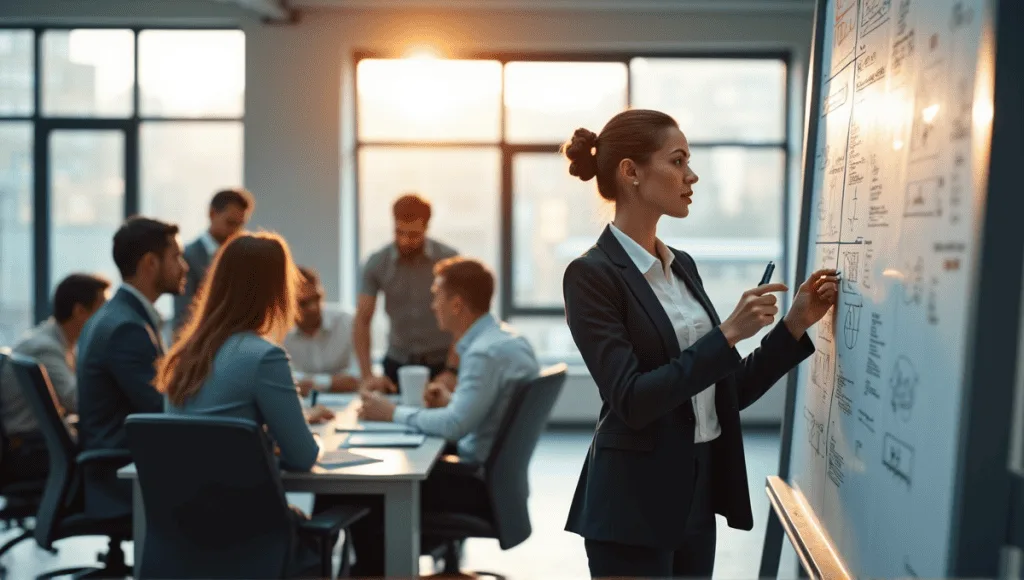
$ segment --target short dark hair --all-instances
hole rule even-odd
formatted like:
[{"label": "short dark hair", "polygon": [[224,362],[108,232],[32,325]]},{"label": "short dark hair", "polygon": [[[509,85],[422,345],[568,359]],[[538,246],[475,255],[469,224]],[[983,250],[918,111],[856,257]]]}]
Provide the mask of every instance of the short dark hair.
[{"label": "short dark hair", "polygon": [[108,280],[100,276],[82,273],[73,273],[63,279],[56,288],[53,299],[53,310],[54,318],[59,322],[63,323],[72,317],[74,307],[77,303],[88,309],[94,305],[102,293],[112,285]]},{"label": "short dark hair", "polygon": [[434,270],[434,275],[443,278],[443,287],[445,291],[459,296],[476,312],[484,313],[490,310],[495,284],[494,276],[484,264],[474,259],[457,256],[440,261],[436,264]]},{"label": "short dark hair", "polygon": [[243,188],[231,188],[218,191],[212,198],[210,204],[210,209],[218,212],[222,211],[232,204],[237,205],[244,211],[247,212],[254,207],[255,203],[253,195],[247,190]]},{"label": "short dark hair", "polygon": [[397,199],[393,206],[393,216],[395,220],[406,222],[422,219],[426,224],[430,219],[432,214],[432,210],[430,202],[418,194],[405,194]]},{"label": "short dark hair", "polygon": [[162,256],[163,252],[171,245],[171,238],[179,233],[179,226],[153,219],[137,216],[132,216],[122,225],[115,234],[113,240],[113,259],[123,279],[135,275],[140,260],[148,253],[152,252]]},{"label": "short dark hair", "polygon": [[301,282],[312,284],[320,284],[320,277],[318,272],[313,268],[308,266],[300,265],[296,267],[302,276]]},{"label": "short dark hair", "polygon": [[618,193],[616,174],[621,160],[629,158],[642,167],[650,162],[651,156],[663,146],[666,137],[664,129],[678,128],[677,122],[670,116],[659,111],[640,109],[632,109],[620,113],[611,118],[598,135],[584,128],[577,129],[568,143],[563,145],[563,153],[570,160],[569,173],[584,181],[597,177],[598,190],[601,196],[610,201],[616,200]]}]

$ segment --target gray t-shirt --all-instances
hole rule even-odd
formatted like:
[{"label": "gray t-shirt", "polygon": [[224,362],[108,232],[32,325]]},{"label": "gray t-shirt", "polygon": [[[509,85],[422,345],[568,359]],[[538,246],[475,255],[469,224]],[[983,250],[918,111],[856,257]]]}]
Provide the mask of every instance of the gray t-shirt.
[{"label": "gray t-shirt", "polygon": [[451,346],[451,335],[440,330],[430,306],[432,301],[431,287],[434,279],[433,269],[437,262],[459,255],[455,249],[428,238],[423,253],[411,258],[402,258],[395,245],[390,244],[371,255],[364,266],[361,290],[362,294],[375,297],[383,292],[385,311],[390,320],[390,328],[388,356],[400,362],[406,362],[412,357],[444,352]]}]

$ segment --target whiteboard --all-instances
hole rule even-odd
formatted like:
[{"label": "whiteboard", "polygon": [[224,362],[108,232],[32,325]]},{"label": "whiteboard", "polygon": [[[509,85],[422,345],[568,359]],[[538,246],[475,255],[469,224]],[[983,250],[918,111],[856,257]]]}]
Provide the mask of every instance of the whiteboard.
[{"label": "whiteboard", "polygon": [[961,401],[968,332],[966,299],[971,281],[976,199],[972,169],[977,163],[975,125],[988,122],[976,89],[984,0],[829,0],[826,4],[819,101],[810,110],[818,117],[813,168],[807,168],[813,188],[807,247],[808,271],[828,266],[844,273],[837,305],[811,332],[817,352],[798,368],[793,433],[791,484],[811,507],[851,573],[857,576],[946,576],[953,507]]}]

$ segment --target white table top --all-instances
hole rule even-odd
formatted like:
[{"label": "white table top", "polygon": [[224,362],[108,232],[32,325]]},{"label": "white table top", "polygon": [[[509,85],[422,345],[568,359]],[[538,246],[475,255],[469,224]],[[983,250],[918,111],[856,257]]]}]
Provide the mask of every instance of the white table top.
[{"label": "white table top", "polygon": [[[327,469],[317,465],[309,472],[282,472],[282,478],[286,484],[290,481],[355,480],[424,480],[427,476],[444,447],[444,439],[428,436],[423,444],[415,448],[355,448],[348,450],[356,454],[376,458],[382,461],[355,466]],[[337,427],[350,427],[356,424],[358,408],[361,404],[355,394],[320,394],[317,403],[335,409],[336,417],[331,422],[311,426],[311,431],[320,436],[325,449],[337,449],[349,434],[335,431]],[[134,479],[137,474],[133,463],[117,471],[120,479]]]}]

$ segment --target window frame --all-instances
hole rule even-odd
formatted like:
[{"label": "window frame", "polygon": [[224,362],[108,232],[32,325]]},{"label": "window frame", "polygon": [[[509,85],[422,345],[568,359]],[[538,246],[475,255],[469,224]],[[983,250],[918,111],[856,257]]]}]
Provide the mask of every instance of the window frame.
[{"label": "window frame", "polygon": [[[123,219],[138,214],[140,206],[140,188],[141,184],[139,138],[142,123],[170,123],[177,122],[200,123],[241,123],[244,131],[245,111],[239,116],[212,116],[192,117],[140,115],[139,54],[139,37],[142,32],[151,30],[192,31],[244,31],[241,27],[220,25],[168,26],[73,25],[21,26],[14,24],[0,25],[0,30],[30,31],[33,37],[32,72],[32,95],[33,109],[31,115],[12,115],[0,114],[0,122],[31,122],[33,127],[32,162],[33,203],[32,246],[33,279],[32,306],[35,322],[39,323],[50,315],[51,261],[51,219],[49,189],[48,136],[53,130],[102,130],[117,129],[125,132],[125,189]],[[60,116],[46,115],[42,113],[44,71],[42,49],[44,33],[50,31],[87,30],[130,30],[133,37],[133,57],[132,106],[131,115],[119,117],[85,116]]]},{"label": "window frame", "polygon": [[[561,143],[511,143],[507,141],[504,75],[505,66],[511,62],[621,62],[627,67],[627,106],[632,106],[634,100],[631,62],[633,58],[675,59],[774,60],[784,64],[783,132],[781,141],[693,141],[689,144],[694,148],[735,147],[748,149],[767,148],[781,151],[783,162],[782,200],[778,209],[781,213],[781,230],[779,238],[781,251],[779,271],[788,272],[789,255],[791,180],[790,164],[792,91],[790,87],[794,56],[790,50],[694,50],[689,51],[653,52],[644,51],[584,53],[562,52],[476,52],[448,55],[452,59],[497,60],[502,66],[501,108],[499,141],[482,143],[449,141],[439,142],[420,141],[394,142],[361,139],[359,130],[358,65],[364,59],[402,58],[398,55],[379,51],[354,51],[352,60],[351,93],[354,97],[352,121],[354,129],[354,204],[356,215],[360,215],[361,199],[358,158],[363,146],[384,146],[419,149],[451,147],[499,147],[501,154],[501,180],[499,256],[500,266],[497,276],[499,296],[498,311],[501,318],[507,320],[513,317],[565,318],[565,307],[534,306],[517,304],[515,300],[514,259],[514,201],[512,168],[515,155],[522,153],[558,153]],[[361,268],[360,225],[358,217],[355,221],[353,252],[356,269],[351,281],[356,292]]]}]

